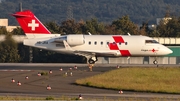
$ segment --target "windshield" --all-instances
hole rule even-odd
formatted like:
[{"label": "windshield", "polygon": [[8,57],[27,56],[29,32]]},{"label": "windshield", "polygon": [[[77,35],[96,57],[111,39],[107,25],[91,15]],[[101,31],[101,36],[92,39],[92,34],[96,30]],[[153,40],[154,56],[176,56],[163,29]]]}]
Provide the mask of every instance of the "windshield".
[{"label": "windshield", "polygon": [[159,43],[155,40],[145,40],[146,45],[147,44],[150,44],[157,43],[155,44]]}]

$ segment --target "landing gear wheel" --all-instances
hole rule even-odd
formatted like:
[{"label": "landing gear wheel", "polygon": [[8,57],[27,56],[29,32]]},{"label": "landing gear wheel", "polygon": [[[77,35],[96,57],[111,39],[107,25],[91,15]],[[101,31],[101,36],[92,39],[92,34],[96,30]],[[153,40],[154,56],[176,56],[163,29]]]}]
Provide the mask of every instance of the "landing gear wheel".
[{"label": "landing gear wheel", "polygon": [[95,64],[95,61],[91,59],[88,60],[89,64]]},{"label": "landing gear wheel", "polygon": [[157,62],[159,61],[155,60],[153,62],[155,65],[159,63]]},{"label": "landing gear wheel", "polygon": [[95,64],[95,61],[96,63],[98,59],[96,58],[98,57],[92,57],[88,59],[88,63],[91,64]]}]

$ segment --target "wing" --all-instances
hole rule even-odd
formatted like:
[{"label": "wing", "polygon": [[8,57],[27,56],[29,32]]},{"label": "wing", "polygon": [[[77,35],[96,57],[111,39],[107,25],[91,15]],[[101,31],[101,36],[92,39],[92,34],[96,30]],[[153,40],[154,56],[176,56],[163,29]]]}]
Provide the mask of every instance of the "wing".
[{"label": "wing", "polygon": [[74,54],[77,55],[88,57],[91,57],[96,56],[100,57],[103,56],[101,57],[108,56],[110,57],[111,56],[116,56],[116,53],[112,52],[101,52],[93,51],[95,52],[91,51],[74,51]]},{"label": "wing", "polygon": [[89,58],[90,57],[95,57],[95,56],[99,57],[104,56],[102,57],[106,56],[110,56],[108,57],[113,56],[117,56],[117,53],[113,52],[109,52],[97,51],[90,51],[92,50],[87,51],[83,51],[73,50],[69,44],[64,40],[58,40],[60,39],[54,41],[52,42],[58,43],[65,47],[66,51],[67,50],[73,51],[75,55],[84,56]]}]

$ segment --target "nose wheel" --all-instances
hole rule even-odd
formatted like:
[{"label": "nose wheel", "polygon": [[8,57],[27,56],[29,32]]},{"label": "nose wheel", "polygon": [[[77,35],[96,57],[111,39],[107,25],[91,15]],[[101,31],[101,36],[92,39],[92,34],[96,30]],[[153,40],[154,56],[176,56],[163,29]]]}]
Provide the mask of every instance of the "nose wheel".
[{"label": "nose wheel", "polygon": [[156,65],[159,63],[157,62],[159,61],[155,60],[152,62]]}]

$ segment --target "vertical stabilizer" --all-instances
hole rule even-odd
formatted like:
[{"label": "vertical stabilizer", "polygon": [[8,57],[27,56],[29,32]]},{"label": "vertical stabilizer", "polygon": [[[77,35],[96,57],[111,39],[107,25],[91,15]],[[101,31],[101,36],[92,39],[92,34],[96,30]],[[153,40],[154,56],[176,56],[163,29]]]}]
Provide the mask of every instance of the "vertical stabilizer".
[{"label": "vertical stabilizer", "polygon": [[15,17],[16,17],[17,20],[20,25],[27,36],[29,38],[45,37],[47,34],[51,34],[51,33],[38,19],[30,10],[26,10],[24,11],[16,12],[15,14],[11,14]]}]

